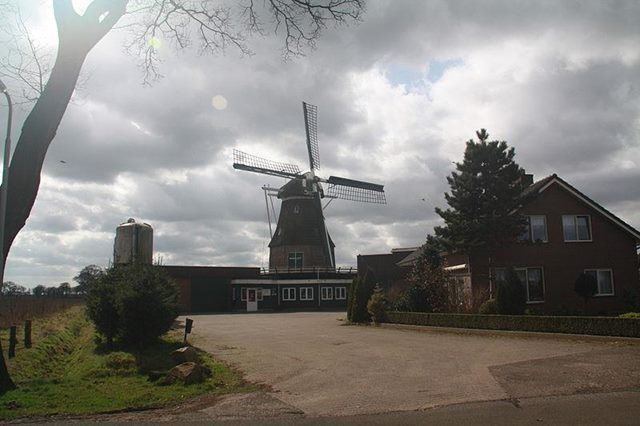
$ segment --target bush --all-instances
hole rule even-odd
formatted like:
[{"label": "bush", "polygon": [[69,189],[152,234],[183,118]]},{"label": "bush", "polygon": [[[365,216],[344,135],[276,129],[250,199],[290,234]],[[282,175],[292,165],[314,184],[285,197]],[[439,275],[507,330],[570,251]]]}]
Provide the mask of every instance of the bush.
[{"label": "bush", "polygon": [[445,265],[439,257],[433,246],[433,237],[422,247],[422,253],[413,266],[407,278],[408,288],[396,299],[395,309],[420,312],[458,312],[467,310],[467,306],[463,282],[457,280],[448,272],[444,269]]},{"label": "bush", "polygon": [[609,317],[588,317],[582,316],[576,317],[540,316],[456,314],[418,313],[410,312],[388,312],[387,315],[389,323],[462,328],[500,330],[579,334],[631,337],[640,337],[640,319]]},{"label": "bush", "polygon": [[150,265],[118,265],[107,270],[95,283],[90,290],[87,297],[87,314],[95,325],[97,331],[110,343],[115,340],[125,345],[144,346],[154,341],[170,328],[178,314],[178,307],[177,303],[178,293],[175,285],[162,270]]},{"label": "bush", "polygon": [[634,312],[630,312],[623,314],[619,315],[619,318],[634,319],[640,319],[640,313]]},{"label": "bush", "polygon": [[597,291],[597,279],[592,275],[584,273],[580,273],[575,282],[574,286],[574,290],[580,297],[584,299],[584,310],[585,316],[587,313],[587,306],[589,299],[595,295]]},{"label": "bush", "polygon": [[370,315],[372,320],[375,324],[379,324],[386,321],[386,306],[387,304],[385,295],[383,290],[381,286],[376,284],[374,291],[367,304],[367,310]]},{"label": "bush", "polygon": [[506,276],[504,280],[497,281],[496,298],[496,304],[498,313],[504,315],[523,315],[526,308],[526,289],[513,268],[508,268],[506,272]]},{"label": "bush", "polygon": [[624,289],[622,295],[623,301],[629,310],[633,311],[640,310],[640,298],[637,289]]},{"label": "bush", "polygon": [[488,315],[489,314],[498,314],[496,299],[487,299],[479,308],[479,313],[482,314]]},{"label": "bush", "polygon": [[357,277],[353,282],[351,293],[350,306],[348,313],[348,321],[355,323],[370,323],[370,317],[367,308],[367,304],[373,292],[374,284],[373,274],[369,271],[365,273],[364,277]]}]

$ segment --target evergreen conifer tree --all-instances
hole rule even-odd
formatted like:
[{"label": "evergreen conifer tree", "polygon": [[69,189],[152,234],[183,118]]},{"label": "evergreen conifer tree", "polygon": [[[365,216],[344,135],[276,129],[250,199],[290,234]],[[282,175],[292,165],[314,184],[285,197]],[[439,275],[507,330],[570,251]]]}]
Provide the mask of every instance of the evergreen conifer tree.
[{"label": "evergreen conifer tree", "polygon": [[434,228],[436,235],[448,249],[455,252],[476,253],[486,257],[489,270],[489,287],[495,288],[492,276],[492,256],[495,249],[503,244],[516,241],[525,229],[526,221],[522,215],[517,214],[517,210],[526,200],[523,192],[526,187],[525,172],[514,160],[515,150],[504,141],[488,141],[489,135],[485,129],[476,132],[478,143],[470,139],[466,145],[463,161],[456,164],[456,169],[447,179],[451,191],[444,194],[449,207],[445,210],[436,207],[436,212],[445,220],[445,226]]},{"label": "evergreen conifer tree", "polygon": [[489,135],[484,128],[477,132],[478,142],[471,140],[467,142],[463,161],[456,164],[456,169],[447,179],[451,192],[444,194],[449,207],[445,210],[436,207],[436,212],[445,220],[445,226],[435,228],[435,233],[451,250],[468,252],[481,247],[489,253],[497,246],[516,239],[522,232],[525,225],[524,218],[514,213],[523,201],[522,193],[526,186],[524,177],[525,171],[514,161],[515,151],[503,141],[488,141]]},{"label": "evergreen conifer tree", "polygon": [[524,314],[526,307],[526,290],[522,282],[513,268],[507,268],[505,279],[498,281],[496,293],[496,306],[499,314],[508,315],[520,315]]},{"label": "evergreen conifer tree", "polygon": [[375,279],[373,274],[370,270],[364,273],[364,277],[358,278],[354,281],[355,285],[353,292],[351,308],[351,314],[349,321],[356,323],[366,323],[370,322],[370,317],[367,308],[367,304],[373,292],[375,285]]}]

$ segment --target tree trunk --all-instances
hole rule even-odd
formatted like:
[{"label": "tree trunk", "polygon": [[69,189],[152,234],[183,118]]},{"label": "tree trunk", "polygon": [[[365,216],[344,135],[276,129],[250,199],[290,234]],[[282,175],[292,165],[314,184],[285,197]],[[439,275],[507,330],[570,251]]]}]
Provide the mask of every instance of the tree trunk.
[{"label": "tree trunk", "polygon": [[11,161],[9,173],[9,180],[4,247],[5,262],[11,246],[18,233],[24,226],[34,204],[39,188],[41,171],[47,150],[56,133],[76,85],[82,65],[86,57],[86,53],[81,50],[66,51],[63,46],[59,51],[49,80],[43,92],[25,121]]},{"label": "tree trunk", "polygon": [[15,389],[16,387],[10,376],[5,362],[4,355],[2,351],[2,346],[0,341],[0,395],[1,395],[8,391]]},{"label": "tree trunk", "polygon": [[95,0],[90,3],[82,16],[77,14],[71,0],[54,0],[53,6],[58,32],[59,45],[56,60],[48,81],[41,95],[25,121],[12,158],[8,178],[10,183],[7,192],[7,205],[4,240],[4,255],[5,265],[11,245],[18,233],[25,225],[35,201],[39,188],[41,171],[47,150],[56,133],[74,90],[83,64],[88,53],[113,27],[125,12],[128,0]]},{"label": "tree trunk", "polygon": [[[41,95],[23,124],[22,130],[12,157],[8,175],[7,199],[3,248],[4,254],[3,271],[12,244],[20,230],[24,227],[32,209],[39,189],[41,172],[46,153],[56,133],[74,90],[84,61],[89,51],[106,35],[125,12],[128,0],[94,0],[87,7],[83,16],[78,15],[74,9],[72,0],[54,0],[53,7],[58,31],[59,45],[56,60],[48,81]],[[7,369],[2,351],[0,349],[0,393],[15,388]]]}]

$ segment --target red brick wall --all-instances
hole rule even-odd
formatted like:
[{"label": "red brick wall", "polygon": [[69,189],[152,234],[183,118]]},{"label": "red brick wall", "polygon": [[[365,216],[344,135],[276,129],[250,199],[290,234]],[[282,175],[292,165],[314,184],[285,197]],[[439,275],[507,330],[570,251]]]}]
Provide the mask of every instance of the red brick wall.
[{"label": "red brick wall", "polygon": [[185,312],[189,312],[191,309],[191,278],[181,278],[173,278],[178,285],[179,289],[179,298],[178,302],[180,306],[181,311]]},{"label": "red brick wall", "polygon": [[[640,292],[640,282],[635,239],[605,217],[554,183],[521,211],[525,214],[536,215],[546,215],[548,243],[522,243],[510,245],[499,250],[493,256],[493,267],[511,266],[518,267],[543,267],[545,288],[545,303],[530,305],[547,313],[557,312],[564,309],[579,311],[583,309],[583,300],[576,295],[573,289],[577,276],[586,268],[613,269],[614,296],[596,296],[589,301],[589,312],[593,314],[604,312],[617,312],[626,310],[623,300],[624,291],[632,289]],[[562,223],[562,215],[576,215],[590,215],[591,220],[592,242],[564,242]],[[486,255],[472,255],[472,278],[475,297],[488,293],[488,272]]]}]

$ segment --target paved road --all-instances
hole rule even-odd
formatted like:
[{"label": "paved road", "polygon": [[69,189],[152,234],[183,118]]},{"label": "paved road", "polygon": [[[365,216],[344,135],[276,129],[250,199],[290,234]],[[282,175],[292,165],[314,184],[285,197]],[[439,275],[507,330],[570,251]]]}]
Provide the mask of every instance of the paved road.
[{"label": "paved road", "polygon": [[[521,398],[601,392],[640,388],[640,344],[624,341],[514,335],[502,333],[470,333],[410,330],[343,325],[341,313],[302,313],[205,315],[196,316],[192,338],[196,345],[241,368],[249,380],[264,383],[273,390],[264,403],[267,411],[271,406],[273,413],[313,416],[349,416],[409,410],[419,410],[462,403],[511,399],[516,406]],[[233,418],[238,406],[246,406],[249,412],[255,401],[233,400],[207,408],[207,416]],[[626,398],[636,399],[639,394],[631,392]]]}]

